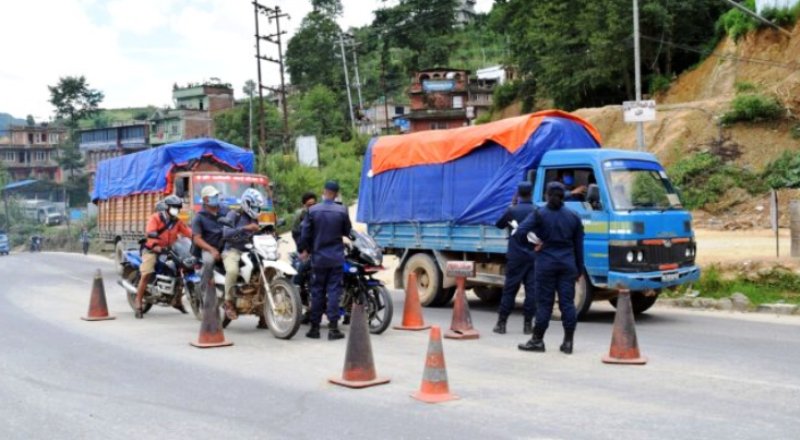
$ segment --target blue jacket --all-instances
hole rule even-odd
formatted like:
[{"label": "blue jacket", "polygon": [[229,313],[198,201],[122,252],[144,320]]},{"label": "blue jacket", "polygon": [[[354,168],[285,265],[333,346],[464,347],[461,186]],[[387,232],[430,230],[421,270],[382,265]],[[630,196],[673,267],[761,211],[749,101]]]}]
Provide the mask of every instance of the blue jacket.
[{"label": "blue jacket", "polygon": [[312,263],[313,268],[331,268],[343,266],[345,260],[344,255],[344,246],[342,237],[349,236],[352,227],[347,210],[344,206],[326,200],[311,207],[303,220],[300,251],[307,251],[311,253]]},{"label": "blue jacket", "polygon": [[230,210],[226,217],[233,226],[223,226],[222,233],[225,243],[224,250],[235,249],[243,252],[246,251],[245,245],[250,243],[255,233],[244,230],[244,226],[251,224],[257,224],[257,220],[253,220],[248,216],[238,211]]},{"label": "blue jacket", "polygon": [[545,206],[532,212],[519,227],[515,235],[526,237],[529,232],[534,232],[543,242],[542,248],[537,254],[537,269],[545,270],[559,268],[573,268],[579,273],[583,270],[584,264],[583,248],[584,232],[583,225],[578,215],[568,208],[564,207],[558,210],[553,210]]},{"label": "blue jacket", "polygon": [[517,205],[509,207],[502,216],[496,223],[496,227],[501,229],[508,228],[510,233],[506,257],[509,260],[519,258],[534,259],[536,255],[532,244],[527,239],[527,237],[515,234],[510,224],[511,221],[515,220],[518,227],[536,208],[530,200],[520,200]]}]

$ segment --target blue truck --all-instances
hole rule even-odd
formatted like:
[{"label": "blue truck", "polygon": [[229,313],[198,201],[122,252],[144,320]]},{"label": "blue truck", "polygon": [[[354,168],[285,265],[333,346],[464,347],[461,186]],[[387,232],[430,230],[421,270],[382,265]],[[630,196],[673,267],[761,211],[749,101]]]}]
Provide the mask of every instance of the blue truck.
[{"label": "blue truck", "polygon": [[574,199],[565,203],[582,218],[585,231],[585,275],[576,287],[576,306],[581,316],[588,311],[593,301],[608,300],[614,305],[619,289],[630,289],[635,314],[651,308],[661,290],[698,280],[701,271],[695,263],[696,247],[690,213],[682,207],[678,193],[655,155],[618,149],[601,148],[600,133],[586,121],[559,111],[546,111],[478,126],[376,138],[368,146],[361,178],[357,219],[367,224],[368,231],[386,251],[400,259],[395,274],[395,287],[402,288],[410,273],[416,273],[421,303],[426,306],[448,305],[455,292],[455,280],[443,276],[447,261],[464,260],[476,262],[476,275],[466,281],[482,301],[498,302],[505,276],[505,255],[510,228],[500,229],[494,225],[512,201],[518,182],[526,179],[534,184],[534,203],[544,205],[545,184],[569,174],[574,175]]}]

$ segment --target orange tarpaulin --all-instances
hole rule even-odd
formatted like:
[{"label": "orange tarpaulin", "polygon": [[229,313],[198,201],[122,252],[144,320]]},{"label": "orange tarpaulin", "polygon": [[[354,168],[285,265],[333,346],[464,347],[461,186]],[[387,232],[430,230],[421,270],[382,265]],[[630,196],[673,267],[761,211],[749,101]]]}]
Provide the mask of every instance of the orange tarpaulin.
[{"label": "orange tarpaulin", "polygon": [[546,117],[556,117],[568,119],[583,125],[598,143],[602,143],[599,132],[588,122],[581,118],[559,110],[548,110],[480,125],[446,130],[432,130],[403,135],[379,137],[372,149],[372,174],[376,175],[386,171],[418,165],[445,163],[464,156],[488,141],[492,141],[502,146],[512,154],[522,147]]}]

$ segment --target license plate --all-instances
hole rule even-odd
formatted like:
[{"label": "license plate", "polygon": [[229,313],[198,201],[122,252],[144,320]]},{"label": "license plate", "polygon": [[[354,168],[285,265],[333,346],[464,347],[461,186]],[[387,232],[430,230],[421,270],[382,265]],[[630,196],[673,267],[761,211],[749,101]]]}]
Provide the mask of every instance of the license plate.
[{"label": "license plate", "polygon": [[662,281],[666,282],[671,281],[675,281],[679,279],[679,273],[675,272],[677,273],[663,273],[662,276]]}]

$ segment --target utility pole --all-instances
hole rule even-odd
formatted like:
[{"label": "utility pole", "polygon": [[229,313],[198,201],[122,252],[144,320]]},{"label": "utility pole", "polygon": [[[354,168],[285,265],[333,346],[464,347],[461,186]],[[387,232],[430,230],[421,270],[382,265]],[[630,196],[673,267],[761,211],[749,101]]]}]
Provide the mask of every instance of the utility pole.
[{"label": "utility pole", "polygon": [[263,89],[262,80],[261,64],[260,41],[261,41],[259,29],[259,8],[264,6],[259,5],[256,1],[253,1],[254,8],[255,26],[256,54],[258,82],[259,108],[259,143],[258,145],[260,154],[266,154],[264,118],[264,109],[262,87]]},{"label": "utility pole", "polygon": [[[633,0],[633,10],[634,32],[635,83],[636,103],[639,104],[642,98],[641,95],[641,73],[640,48],[639,21],[638,0]],[[643,127],[643,122],[636,122],[637,145],[637,149],[642,152],[645,148],[645,143]]]},{"label": "utility pole", "polygon": [[346,63],[346,57],[344,47],[344,42],[343,35],[340,31],[339,40],[345,80],[347,91],[350,118],[351,120],[351,126],[355,129],[355,122],[351,92],[349,80],[349,76]]},{"label": "utility pole", "polygon": [[355,73],[355,85],[357,90],[359,105],[359,109],[363,112],[363,103],[361,86],[359,72],[357,56],[357,49],[358,43],[352,42],[350,46],[352,51]]},{"label": "utility pole", "polygon": [[256,37],[259,43],[263,40],[276,45],[278,49],[278,59],[262,55],[257,47],[257,57],[259,60],[259,73],[260,71],[260,60],[268,61],[277,64],[279,69],[281,84],[279,89],[263,85],[259,74],[259,95],[262,99],[261,105],[262,109],[261,117],[263,118],[263,102],[262,90],[266,89],[280,94],[282,107],[284,128],[282,138],[284,148],[288,148],[289,129],[288,120],[287,102],[282,45],[282,35],[286,34],[286,31],[281,31],[280,24],[280,18],[290,18],[288,14],[282,12],[279,6],[272,8],[262,5],[254,1],[257,21],[259,12],[266,16],[269,22],[275,21],[276,27],[276,33],[263,36],[257,33]]},{"label": "utility pole", "polygon": [[381,57],[381,85],[383,94],[383,98],[385,118],[385,134],[389,134],[390,127],[389,122],[388,101],[386,83],[386,59],[388,56],[388,43],[384,31],[383,40],[383,45]]}]

